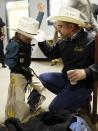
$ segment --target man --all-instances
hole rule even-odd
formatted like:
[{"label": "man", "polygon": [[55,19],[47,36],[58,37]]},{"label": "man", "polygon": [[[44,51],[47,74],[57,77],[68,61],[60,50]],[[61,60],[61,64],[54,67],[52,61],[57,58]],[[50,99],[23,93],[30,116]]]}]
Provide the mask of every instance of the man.
[{"label": "man", "polygon": [[[94,36],[83,29],[85,27],[85,23],[82,18],[83,18],[81,13],[79,10],[69,7],[62,7],[59,11],[58,15],[49,17],[48,20],[54,20],[59,33],[61,34],[62,38],[63,39],[59,40],[53,47],[48,46],[46,41],[44,41],[44,36],[42,37],[43,39],[38,40],[38,37],[35,38],[39,41],[39,47],[48,58],[53,59],[57,58],[61,58],[64,66],[62,72],[60,73],[55,72],[49,73],[44,73],[40,75],[40,79],[42,80],[45,87],[52,92],[57,95],[51,103],[49,107],[50,112],[51,111],[55,111],[65,109],[69,110],[72,112],[76,111],[76,109],[80,108],[86,101],[89,97],[92,89],[91,90],[90,85],[92,82],[92,77],[90,67],[90,65],[94,63],[94,58],[93,60],[94,52]],[[40,33],[39,36],[41,35]]]},{"label": "man", "polygon": [[[94,5],[95,6],[92,5],[91,4],[89,0],[67,0],[67,2],[65,2],[67,7],[68,6],[69,6],[77,9],[81,11],[84,15],[83,16],[85,21],[87,25],[86,28],[88,31],[92,31],[97,32],[98,30],[98,25],[96,17],[95,19],[95,14],[97,17],[96,13],[97,15],[97,4],[96,6]],[[55,24],[54,22],[55,30],[54,41],[57,41],[58,40],[58,36],[57,27],[56,28]],[[93,9],[92,11],[91,7],[91,5]]]},{"label": "man", "polygon": [[2,64],[2,68],[5,68],[6,67],[4,63],[4,47],[3,42],[5,37],[4,30],[5,23],[3,21],[1,17],[0,19],[0,63]]}]

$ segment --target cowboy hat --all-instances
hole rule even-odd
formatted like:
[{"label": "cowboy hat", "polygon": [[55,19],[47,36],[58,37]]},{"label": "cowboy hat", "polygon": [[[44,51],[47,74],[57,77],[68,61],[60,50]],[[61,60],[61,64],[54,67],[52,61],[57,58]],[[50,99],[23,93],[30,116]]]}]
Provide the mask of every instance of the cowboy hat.
[{"label": "cowboy hat", "polygon": [[85,20],[86,22],[85,18],[85,14],[82,13],[77,9],[70,7],[66,7],[68,6],[60,8],[57,15],[48,17],[47,20],[56,21],[63,21],[76,24],[80,26],[81,27],[86,27]]},{"label": "cowboy hat", "polygon": [[17,29],[14,29],[10,27],[6,27],[13,30],[19,33],[24,35],[25,36],[32,38],[36,35],[39,27],[39,22],[36,20],[32,18],[28,17],[21,17],[19,20],[18,26]]},{"label": "cowboy hat", "polygon": [[0,27],[6,26],[5,25],[5,24],[0,16]]}]

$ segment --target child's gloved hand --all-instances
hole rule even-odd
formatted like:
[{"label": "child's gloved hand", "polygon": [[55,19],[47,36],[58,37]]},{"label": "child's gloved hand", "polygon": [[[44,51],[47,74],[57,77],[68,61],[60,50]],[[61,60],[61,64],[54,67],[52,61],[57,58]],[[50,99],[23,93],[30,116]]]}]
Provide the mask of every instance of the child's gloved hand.
[{"label": "child's gloved hand", "polygon": [[32,73],[30,69],[31,68],[22,67],[23,72],[26,79],[30,84],[32,81],[33,74]]}]

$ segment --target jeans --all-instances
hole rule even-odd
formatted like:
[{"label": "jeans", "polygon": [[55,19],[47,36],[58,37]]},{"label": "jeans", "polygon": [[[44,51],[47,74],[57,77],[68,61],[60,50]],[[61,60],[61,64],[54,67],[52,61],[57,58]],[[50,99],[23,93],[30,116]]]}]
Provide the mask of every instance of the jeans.
[{"label": "jeans", "polygon": [[63,110],[65,109],[70,111],[73,112],[75,111],[83,105],[87,101],[87,97],[88,99],[90,95],[90,90],[87,88],[85,84],[79,85],[78,87],[78,84],[77,84],[73,86],[71,86],[68,80],[63,77],[62,73],[56,73],[52,72],[50,73],[44,73],[39,75],[41,76],[39,76],[44,86],[53,93],[57,95],[50,104],[49,106],[49,110],[52,111]]}]

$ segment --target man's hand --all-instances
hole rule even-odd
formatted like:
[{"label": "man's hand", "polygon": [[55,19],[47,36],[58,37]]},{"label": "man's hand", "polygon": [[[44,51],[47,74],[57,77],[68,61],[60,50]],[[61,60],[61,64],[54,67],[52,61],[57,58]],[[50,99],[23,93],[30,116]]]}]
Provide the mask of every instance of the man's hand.
[{"label": "man's hand", "polygon": [[38,42],[42,42],[46,40],[47,38],[46,33],[44,31],[40,30],[38,30],[38,32],[36,36],[34,36],[34,39],[38,41]]},{"label": "man's hand", "polygon": [[44,4],[42,3],[38,3],[37,7],[39,11],[40,12],[44,12]]},{"label": "man's hand", "polygon": [[71,70],[67,71],[68,78],[70,81],[71,82],[76,82],[80,80],[82,80],[86,78],[86,74],[84,69],[73,69],[75,70]]}]

